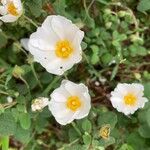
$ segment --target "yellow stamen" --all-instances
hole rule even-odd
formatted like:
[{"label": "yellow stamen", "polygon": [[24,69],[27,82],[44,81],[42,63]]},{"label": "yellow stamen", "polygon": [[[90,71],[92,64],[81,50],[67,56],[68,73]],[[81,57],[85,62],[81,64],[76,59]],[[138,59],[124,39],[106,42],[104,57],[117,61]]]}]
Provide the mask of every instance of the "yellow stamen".
[{"label": "yellow stamen", "polygon": [[18,16],[19,14],[17,11],[17,9],[14,4],[13,2],[9,2],[7,6],[7,9],[9,13],[10,14],[14,16]]},{"label": "yellow stamen", "polygon": [[125,97],[124,95],[124,101],[126,105],[134,106],[137,100],[136,96],[133,94],[132,93],[128,93]]},{"label": "yellow stamen", "polygon": [[68,40],[62,40],[64,41],[59,41],[56,43],[56,47],[55,54],[59,57],[64,59],[69,57],[72,53],[73,52],[73,48],[71,44]]},{"label": "yellow stamen", "polygon": [[76,96],[70,96],[67,100],[66,106],[68,106],[66,107],[73,111],[75,111],[81,107],[81,100]]}]

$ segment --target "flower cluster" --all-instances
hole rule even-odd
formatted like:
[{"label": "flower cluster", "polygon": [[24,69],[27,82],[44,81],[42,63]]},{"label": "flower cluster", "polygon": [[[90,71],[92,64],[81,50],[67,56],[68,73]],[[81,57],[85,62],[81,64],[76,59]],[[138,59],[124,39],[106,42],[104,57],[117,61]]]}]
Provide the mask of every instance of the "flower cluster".
[{"label": "flower cluster", "polygon": [[[30,35],[29,39],[22,39],[21,42],[23,47],[27,50],[33,55],[34,61],[40,63],[49,73],[57,75],[63,75],[64,73],[82,60],[82,52],[81,43],[84,37],[84,32],[79,29],[78,27],[65,17],[57,15],[52,15],[47,17],[41,26],[36,29],[38,30]],[[70,123],[75,119],[80,119],[85,117],[89,114],[91,106],[91,98],[87,87],[83,83],[77,84],[72,82],[68,80],[63,80],[59,88],[55,89],[51,95],[51,99],[49,102],[48,98],[39,98],[35,99],[31,106],[32,111],[40,111],[46,106],[47,106],[57,121],[59,123],[63,125]],[[123,113],[127,115],[133,114],[138,108],[143,108],[145,104],[148,100],[143,96],[144,87],[140,84],[134,83],[130,84],[122,83],[123,84],[118,84],[114,91],[111,94],[110,100],[114,108]],[[12,22],[17,20],[22,14],[23,10],[22,5],[20,0],[1,0],[0,13],[1,15],[0,20],[7,22]],[[103,127],[100,135],[107,138],[109,135],[109,129]],[[108,130],[106,136],[104,133],[105,130]]]}]

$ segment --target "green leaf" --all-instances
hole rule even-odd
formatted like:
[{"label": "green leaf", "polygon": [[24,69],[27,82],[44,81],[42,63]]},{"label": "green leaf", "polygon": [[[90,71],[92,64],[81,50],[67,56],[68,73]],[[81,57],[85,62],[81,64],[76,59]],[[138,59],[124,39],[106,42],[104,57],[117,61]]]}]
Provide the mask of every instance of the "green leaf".
[{"label": "green leaf", "polygon": [[93,53],[91,59],[91,63],[94,65],[99,62],[99,47],[96,45],[91,45],[90,48],[91,48]]},{"label": "green leaf", "polygon": [[120,150],[134,150],[131,146],[127,144],[123,144],[119,149]]},{"label": "green leaf", "polygon": [[[27,4],[29,8],[31,13],[32,13],[33,16],[38,17],[40,16],[42,11],[41,12],[42,6],[42,0],[30,0]],[[39,10],[40,10],[40,11],[39,12]]]},{"label": "green leaf", "polygon": [[21,113],[19,116],[19,118],[20,124],[23,129],[29,129],[31,124],[31,122],[30,115],[27,113]]},{"label": "green leaf", "polygon": [[58,14],[63,15],[67,14],[65,12],[66,6],[67,8],[66,1],[67,0],[56,0],[53,4],[54,8],[57,13]]},{"label": "green leaf", "polygon": [[105,66],[106,65],[108,64],[112,61],[113,57],[110,53],[106,53],[102,55],[101,59]]},{"label": "green leaf", "polygon": [[4,33],[0,31],[0,48],[4,47],[7,43],[7,38]]},{"label": "green leaf", "polygon": [[144,93],[146,97],[150,99],[150,82],[146,83],[144,85]]},{"label": "green leaf", "polygon": [[20,127],[20,124],[19,126],[18,124],[17,129],[14,136],[16,139],[23,143],[27,143],[30,139],[30,134],[31,130],[24,130],[24,129]]},{"label": "green leaf", "polygon": [[115,142],[115,138],[111,137],[107,138],[109,139],[100,139],[99,144],[100,142],[100,145],[106,148],[107,147],[110,145],[114,144]]},{"label": "green leaf", "polygon": [[148,109],[146,113],[146,119],[149,126],[150,128],[150,109]]},{"label": "green leaf", "polygon": [[91,122],[87,119],[85,119],[82,124],[82,129],[87,132],[90,133],[92,128],[92,126]]},{"label": "green leaf", "polygon": [[150,138],[150,127],[146,124],[144,124],[140,126],[138,132],[139,130],[139,134],[143,137],[146,138]]},{"label": "green leaf", "polygon": [[86,42],[82,42],[81,44],[82,50],[85,50],[87,47],[87,43]]},{"label": "green leaf", "polygon": [[138,5],[137,8],[138,10],[142,12],[150,10],[150,0],[141,0]]},{"label": "green leaf", "polygon": [[9,136],[6,136],[1,138],[2,146],[2,150],[8,150],[9,148]]},{"label": "green leaf", "polygon": [[115,126],[117,122],[117,115],[115,113],[108,111],[110,112],[106,112],[99,115],[98,120],[98,125],[101,126],[108,124],[109,124],[112,130]]},{"label": "green leaf", "polygon": [[84,144],[89,145],[91,144],[91,135],[89,135],[86,131],[85,134],[82,136]]},{"label": "green leaf", "polygon": [[111,76],[110,80],[112,81],[115,77],[118,71],[118,65],[116,65],[113,70]]},{"label": "green leaf", "polygon": [[78,133],[72,128],[70,128],[68,133],[69,137],[69,141],[71,142],[77,139],[78,137]]},{"label": "green leaf", "polygon": [[142,150],[145,145],[145,139],[144,139],[139,135],[137,131],[136,132],[132,132],[130,135],[126,136],[127,144],[131,145],[132,146],[134,150]]},{"label": "green leaf", "polygon": [[16,127],[16,123],[14,118],[12,114],[13,113],[8,112],[4,112],[6,113],[0,115],[0,135],[5,136],[13,135],[15,133]]}]

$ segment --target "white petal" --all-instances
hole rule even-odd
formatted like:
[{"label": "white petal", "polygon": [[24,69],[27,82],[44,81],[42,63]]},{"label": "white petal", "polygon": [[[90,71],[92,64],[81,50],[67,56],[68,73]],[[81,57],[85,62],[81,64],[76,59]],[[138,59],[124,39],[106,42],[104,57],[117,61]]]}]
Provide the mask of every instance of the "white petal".
[{"label": "white petal", "polygon": [[[74,46],[79,45],[80,45],[84,37],[84,32],[80,30],[78,30],[75,35],[72,42]],[[77,49],[78,49],[78,48],[77,47]]]},{"label": "white petal", "polygon": [[7,0],[1,0],[1,2],[4,6],[5,5],[7,4]]},{"label": "white petal", "polygon": [[6,15],[7,14],[7,10],[6,7],[2,6],[0,6],[0,15]]},{"label": "white petal", "polygon": [[122,95],[126,95],[128,92],[129,85],[125,83],[121,84],[120,82],[115,89],[115,90],[113,91],[118,92]]},{"label": "white petal", "polygon": [[87,116],[88,116],[89,112],[91,108],[91,99],[89,94],[87,93],[85,93],[84,96],[84,101],[82,97],[83,102],[82,100],[83,106],[82,108],[81,106],[80,112],[73,118],[77,119],[81,119]]},{"label": "white petal", "polygon": [[138,97],[138,104],[137,104],[139,108],[143,108],[144,107],[146,102],[148,102],[148,99],[144,97],[140,97],[139,99]]},{"label": "white petal", "polygon": [[62,81],[67,83],[64,84],[66,90],[70,93],[72,94],[70,95],[79,95],[85,93],[83,92],[88,92],[88,91],[87,87],[83,84],[79,84],[79,85],[74,83],[70,81],[65,82],[67,81]]},{"label": "white petal", "polygon": [[143,97],[142,96],[144,95],[143,90],[144,92],[144,88],[143,85],[136,83],[132,83],[131,86],[132,87],[128,90],[131,90],[134,94],[135,92],[135,95]]},{"label": "white petal", "polygon": [[8,22],[7,23],[11,22],[15,22],[18,18],[18,17],[8,14],[8,15],[1,16],[0,19],[1,20],[4,22]]},{"label": "white petal", "polygon": [[22,8],[23,10],[21,0],[13,0],[13,2],[19,13],[19,14],[22,13]]},{"label": "white petal", "polygon": [[65,103],[55,102],[52,98],[49,104],[49,108],[52,113],[54,117],[59,118],[61,118],[65,116],[65,114],[69,112],[70,111],[66,108],[66,104]]},{"label": "white petal", "polygon": [[53,99],[50,101],[49,108],[49,109],[57,121],[59,123],[63,125],[65,125],[73,121],[74,117],[73,119],[74,112],[70,111],[72,110],[67,109],[65,103],[61,103],[57,102],[59,103],[55,102]]},{"label": "white petal", "polygon": [[49,29],[51,32],[51,34],[50,34],[45,30],[41,27],[39,27],[36,32],[32,33],[30,37],[30,43],[31,45],[40,49],[44,51],[53,50],[55,50],[55,45],[58,40],[57,36],[55,35],[57,34],[52,33],[51,29]]},{"label": "white petal", "polygon": [[21,44],[24,49],[28,51],[29,49],[28,42],[29,44],[29,39],[28,38],[24,38],[20,40]]},{"label": "white petal", "polygon": [[70,113],[69,112],[66,116],[60,119],[61,118],[55,118],[59,124],[60,123],[61,125],[65,125],[70,123],[74,120],[73,115],[75,114]]},{"label": "white petal", "polygon": [[47,65],[45,65],[47,71],[54,74],[59,75],[61,75],[66,71],[72,68],[74,64],[73,59],[71,61],[71,58],[69,62],[69,60],[65,60],[58,58],[55,56],[56,59],[54,61],[54,59],[49,61]]},{"label": "white petal", "polygon": [[[60,38],[61,39],[63,40],[66,39],[70,41],[74,41],[73,40],[77,32],[81,30],[74,24],[69,20],[67,18],[60,16],[53,16],[51,23],[52,23],[52,27],[55,32]],[[65,33],[64,31],[65,29]]]},{"label": "white petal", "polygon": [[66,88],[61,87],[56,89],[55,89],[51,95],[51,98],[56,102],[67,102],[65,101],[69,98],[67,97],[70,97],[70,94],[64,89]]},{"label": "white petal", "polygon": [[40,49],[36,47],[32,46],[31,42],[30,44],[30,39],[28,44],[29,50],[33,56],[34,56],[36,60],[42,64],[42,66],[46,67],[45,66],[48,64],[46,63],[51,63],[52,61],[57,59],[55,54],[54,51],[47,51],[43,50],[43,51]]},{"label": "white petal", "polygon": [[53,30],[52,25],[52,20],[55,15],[50,15],[52,16],[48,16],[44,21],[42,25],[42,28],[49,34],[51,38],[52,38],[54,35],[56,39],[57,38],[59,41],[60,39],[56,32]]}]

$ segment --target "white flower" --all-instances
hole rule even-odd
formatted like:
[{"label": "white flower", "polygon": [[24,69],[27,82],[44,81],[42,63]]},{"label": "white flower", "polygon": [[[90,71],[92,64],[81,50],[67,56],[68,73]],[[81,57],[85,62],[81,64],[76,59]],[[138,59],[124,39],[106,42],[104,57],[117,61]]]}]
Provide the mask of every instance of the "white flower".
[{"label": "white flower", "polygon": [[110,99],[113,106],[115,108],[120,112],[124,113],[126,115],[132,114],[139,108],[143,108],[146,102],[148,101],[147,98],[143,97],[144,93],[143,94],[144,89],[143,85],[135,83],[131,84],[128,84],[124,83],[122,84],[118,84],[114,91],[112,92],[111,93],[111,97]]},{"label": "white flower", "polygon": [[7,102],[10,103],[14,102],[13,101],[13,98],[9,96],[7,98]]},{"label": "white flower", "polygon": [[75,119],[80,119],[86,117],[89,113],[91,106],[91,99],[89,94],[88,89],[84,84],[76,84],[72,82],[67,80],[63,80],[60,87],[56,89],[55,89],[51,95],[51,100],[49,104],[49,108],[53,116],[54,116],[58,123],[65,125],[71,122]]},{"label": "white flower", "polygon": [[25,48],[29,48],[28,49],[34,57],[34,61],[38,62],[50,73],[58,75],[61,75],[75,64],[81,61],[82,57],[82,55],[81,42],[84,36],[84,32],[82,31],[75,25],[69,20],[64,17],[55,15],[53,15],[47,17],[41,27],[38,28],[36,32],[32,33],[28,42],[27,43],[27,39],[22,39],[21,42]]},{"label": "white flower", "polygon": [[1,0],[0,3],[0,20],[2,20],[4,22],[13,22],[17,20],[22,14],[23,13],[23,9],[22,5],[21,0]]},{"label": "white flower", "polygon": [[40,111],[49,104],[49,99],[44,97],[40,97],[36,99],[35,99],[32,104],[31,107],[32,111]]}]

